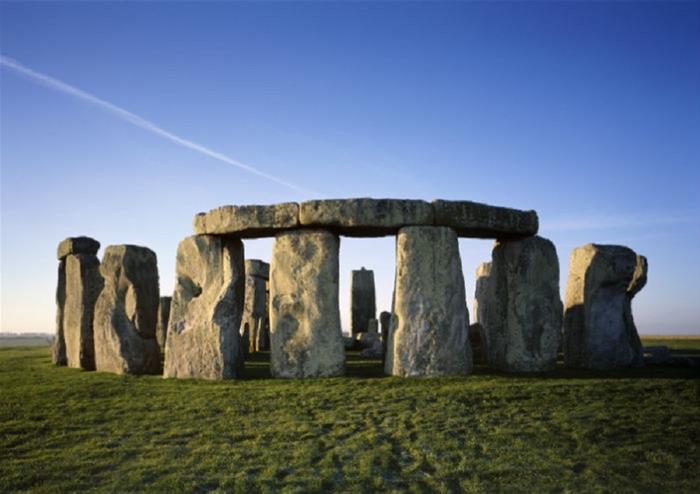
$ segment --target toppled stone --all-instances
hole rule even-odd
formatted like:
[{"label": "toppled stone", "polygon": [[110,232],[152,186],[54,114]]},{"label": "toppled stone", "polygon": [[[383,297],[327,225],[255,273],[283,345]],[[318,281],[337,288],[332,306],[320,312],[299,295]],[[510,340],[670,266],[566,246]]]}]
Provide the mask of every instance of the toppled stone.
[{"label": "toppled stone", "polygon": [[462,271],[457,238],[455,231],[444,227],[421,226],[401,228],[397,237],[394,304],[385,365],[385,373],[400,376],[432,376],[469,374],[472,368],[472,357],[468,339],[468,320]]},{"label": "toppled stone", "polygon": [[298,230],[278,234],[275,239],[270,270],[270,324],[271,372],[274,377],[292,378],[338,376],[345,373],[345,358],[338,303],[339,238],[330,232],[322,230]]},{"label": "toppled stone", "polygon": [[93,322],[96,301],[103,287],[103,281],[100,272],[100,263],[97,257],[91,254],[72,254],[65,257],[65,268],[66,284],[65,301],[63,315],[63,329],[68,367],[95,370],[95,346]]},{"label": "toppled stone", "polygon": [[175,378],[227,379],[239,377],[243,369],[243,352],[239,332],[243,312],[244,294],[244,248],[240,239],[207,235],[196,235],[185,238],[178,246],[176,270],[177,280],[172,302],[165,355],[164,377]]},{"label": "toppled stone", "polygon": [[80,236],[78,237],[69,237],[60,242],[57,249],[57,258],[60,260],[71,254],[77,254],[96,255],[101,244],[96,240],[85,236]]},{"label": "toppled stone", "polygon": [[194,219],[194,234],[230,234],[242,238],[254,238],[271,236],[281,231],[296,228],[299,224],[299,205],[295,203],[282,203],[271,205],[265,205],[223,206],[212,210],[207,213],[198,213]]},{"label": "toppled stone", "polygon": [[555,369],[561,337],[562,325],[562,305],[559,293],[559,265],[555,247],[551,241],[537,236],[523,239],[497,241],[492,253],[492,262],[479,266],[476,293],[478,322],[481,326],[481,335],[488,366],[507,372],[541,372]]},{"label": "toppled stone", "polygon": [[244,350],[248,352],[256,352],[269,349],[269,321],[267,299],[267,290],[269,271],[269,264],[259,260],[251,259],[245,261],[245,285],[244,308],[240,331]]},{"label": "toppled stone", "polygon": [[156,337],[161,351],[165,351],[165,346],[167,335],[167,331],[169,320],[172,297],[168,296],[160,297],[158,309],[158,316],[156,330]]},{"label": "toppled stone", "polygon": [[416,200],[355,198],[353,199],[317,200],[304,202],[300,206],[300,224],[304,226],[321,227],[342,235],[358,237],[372,236],[393,235],[402,227],[412,225],[433,225],[433,210],[431,205],[424,201]]},{"label": "toppled stone", "polygon": [[376,317],[376,305],[374,275],[372,270],[366,270],[363,266],[361,270],[351,270],[351,331],[353,336],[367,331],[368,322]]},{"label": "toppled stone", "polygon": [[645,286],[647,275],[647,259],[624,246],[587,244],[574,250],[571,254],[565,301],[564,334],[564,353],[566,365],[570,367],[597,369],[609,369],[643,365],[642,345],[632,318],[631,301],[635,294]]},{"label": "toppled stone", "polygon": [[514,209],[494,206],[468,201],[454,201],[436,200],[432,203],[434,210],[435,225],[447,226],[455,230],[460,237],[488,238],[502,239],[536,235],[539,225],[536,211],[525,211]]},{"label": "toppled stone", "polygon": [[158,314],[159,292],[156,254],[148,248],[131,245],[115,245],[106,247],[100,271],[104,280],[104,288],[97,299],[94,321],[95,345],[95,362],[97,370],[123,374],[160,374],[160,350],[155,334]]},{"label": "toppled stone", "polygon": [[65,268],[65,259],[59,260],[58,275],[58,280],[56,294],[56,334],[52,342],[52,361],[54,365],[63,366],[67,366],[67,359],[64,334],[63,321],[65,305],[66,291]]},{"label": "toppled stone", "polygon": [[654,365],[664,365],[673,363],[674,358],[667,346],[649,346],[647,347],[643,347],[643,352],[646,363]]}]

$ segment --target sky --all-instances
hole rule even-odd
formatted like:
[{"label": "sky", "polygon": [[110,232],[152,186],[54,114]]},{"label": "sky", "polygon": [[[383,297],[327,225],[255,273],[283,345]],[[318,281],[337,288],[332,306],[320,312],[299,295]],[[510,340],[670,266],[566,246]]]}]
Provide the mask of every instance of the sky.
[{"label": "sky", "polygon": [[[226,204],[265,204],[321,198],[369,197],[463,199],[538,211],[541,234],[557,245],[563,296],[571,250],[589,242],[627,245],[649,259],[648,285],[634,298],[633,308],[638,331],[647,334],[700,334],[700,3],[451,3],[447,2],[219,3],[61,3],[4,2],[0,4],[0,332],[52,332],[55,324],[56,246],[65,236],[88,235],[107,245],[128,243],[148,246],[158,255],[161,295],[173,293],[177,242],[192,233],[193,215]],[[375,271],[378,310],[389,310],[394,273],[394,237],[340,240],[340,309],[345,331],[349,330],[350,271],[364,266]],[[489,260],[493,241],[462,238],[460,248],[470,311],[477,264]],[[270,260],[272,239],[245,241],[246,257]]]}]

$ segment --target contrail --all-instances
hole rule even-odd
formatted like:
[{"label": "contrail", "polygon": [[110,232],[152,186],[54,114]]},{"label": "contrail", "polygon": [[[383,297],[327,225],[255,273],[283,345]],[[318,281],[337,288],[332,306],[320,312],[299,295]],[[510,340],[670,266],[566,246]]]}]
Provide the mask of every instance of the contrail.
[{"label": "contrail", "polygon": [[24,75],[39,83],[92,104],[114,114],[120,118],[134,125],[144,129],[170,141],[182,146],[264,178],[280,185],[305,193],[312,192],[284,180],[197,143],[174,134],[160,127],[154,123],[107,101],[52,77],[36,71],[5,55],[0,55],[0,65],[6,67]]}]

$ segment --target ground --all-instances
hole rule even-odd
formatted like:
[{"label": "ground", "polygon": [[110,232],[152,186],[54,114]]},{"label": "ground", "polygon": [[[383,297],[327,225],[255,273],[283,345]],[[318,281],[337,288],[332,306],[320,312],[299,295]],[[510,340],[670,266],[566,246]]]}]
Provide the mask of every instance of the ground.
[{"label": "ground", "polygon": [[[348,378],[308,380],[269,380],[265,354],[247,363],[249,379],[224,382],[167,380],[157,377],[122,376],[53,367],[47,347],[0,348],[0,492],[30,491],[35,492],[255,492],[388,491],[407,492],[700,492],[700,370],[680,367],[659,367],[603,373],[560,370],[551,374],[533,377],[502,375],[479,367],[471,377],[447,379],[406,379],[381,377],[381,364],[350,355]],[[644,342],[672,346],[678,352],[700,354],[700,338]]]}]

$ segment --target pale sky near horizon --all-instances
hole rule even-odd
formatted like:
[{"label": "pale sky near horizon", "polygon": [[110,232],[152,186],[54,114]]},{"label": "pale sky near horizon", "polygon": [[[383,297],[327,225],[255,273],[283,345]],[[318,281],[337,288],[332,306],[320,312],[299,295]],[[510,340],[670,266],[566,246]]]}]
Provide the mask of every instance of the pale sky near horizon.
[{"label": "pale sky near horizon", "polygon": [[[260,204],[330,197],[375,197],[464,199],[539,211],[540,234],[554,241],[560,258],[562,295],[571,249],[589,242],[625,244],[649,259],[649,282],[634,300],[635,321],[642,334],[700,334],[700,3],[204,3],[4,3],[0,4],[0,232],[0,332],[53,332],[57,243],[66,236],[91,235],[105,245],[130,243],[148,246],[157,253],[162,295],[173,292],[177,242],[192,232],[192,215],[225,204]],[[349,271],[364,266],[375,271],[379,310],[389,310],[394,271],[394,238],[341,240],[340,304],[345,331],[348,327]],[[476,265],[490,258],[491,241],[463,239],[460,245],[470,312]],[[270,260],[271,239],[246,241],[246,256]]]}]

